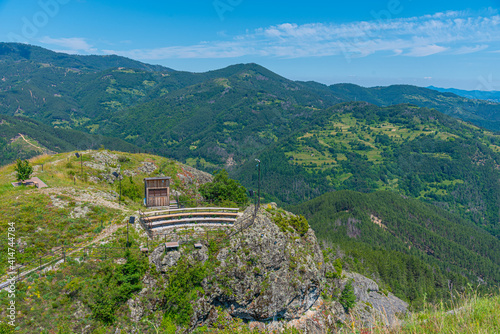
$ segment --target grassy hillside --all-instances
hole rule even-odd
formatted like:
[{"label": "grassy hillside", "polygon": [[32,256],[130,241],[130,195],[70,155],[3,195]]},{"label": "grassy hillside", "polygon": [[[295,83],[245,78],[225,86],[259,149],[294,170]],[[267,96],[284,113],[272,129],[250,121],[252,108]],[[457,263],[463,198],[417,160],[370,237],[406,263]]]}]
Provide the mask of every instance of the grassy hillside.
[{"label": "grassy hillside", "polygon": [[471,223],[445,211],[413,199],[407,199],[392,192],[380,191],[369,194],[347,191],[339,191],[323,195],[313,200],[291,207],[292,212],[305,215],[320,240],[343,256],[343,261],[350,270],[361,272],[380,280],[390,287],[396,295],[410,300],[416,305],[421,304],[426,297],[428,301],[435,301],[449,296],[451,284],[460,291],[469,282],[474,285],[486,283],[490,287],[498,286],[500,282],[500,241]]},{"label": "grassy hillside", "polygon": [[[398,334],[409,333],[437,333],[470,334],[475,333],[494,334],[500,332],[500,323],[497,310],[500,306],[500,296],[496,295],[483,296],[481,297],[470,290],[459,295],[451,305],[437,304],[427,304],[425,310],[411,314],[404,319],[404,323],[400,326],[391,329],[390,333]],[[370,330],[373,334],[388,333],[386,326],[376,326]],[[359,333],[360,328],[346,328],[346,333]]]},{"label": "grassy hillside", "polygon": [[[35,171],[34,176],[40,177],[50,188],[38,189],[32,187],[13,187],[10,183],[16,181],[13,163],[0,168],[0,233],[3,239],[0,246],[4,250],[0,256],[0,274],[4,273],[7,266],[7,230],[10,222],[14,222],[16,231],[17,263],[25,263],[33,260],[49,251],[54,247],[64,245],[85,244],[101,233],[101,224],[107,227],[122,223],[123,219],[142,208],[143,190],[143,177],[163,175],[172,176],[172,189],[181,192],[181,199],[187,196],[195,199],[198,195],[195,180],[187,181],[194,178],[191,172],[184,172],[184,166],[170,159],[144,154],[136,154],[103,150],[95,151],[80,151],[83,156],[83,168],[73,152],[35,157],[30,161]],[[111,173],[116,170],[123,172],[122,189],[124,204],[120,206],[118,202],[119,183]]]},{"label": "grassy hillside", "polygon": [[23,159],[28,159],[35,156],[46,153],[66,152],[78,149],[97,149],[102,146],[114,150],[133,152],[139,152],[139,147],[119,139],[89,134],[71,129],[55,128],[29,118],[0,115],[0,166],[8,164],[18,158]]}]

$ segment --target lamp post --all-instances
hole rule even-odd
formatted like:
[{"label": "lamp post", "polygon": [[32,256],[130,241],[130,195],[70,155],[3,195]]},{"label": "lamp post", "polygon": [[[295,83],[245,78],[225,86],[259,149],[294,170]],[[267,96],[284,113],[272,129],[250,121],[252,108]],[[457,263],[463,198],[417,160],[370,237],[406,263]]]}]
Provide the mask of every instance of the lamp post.
[{"label": "lamp post", "polygon": [[130,246],[129,241],[129,226],[130,224],[134,224],[135,220],[135,216],[130,216],[129,219],[129,224],[127,224],[127,246],[125,247],[129,247]]},{"label": "lamp post", "polygon": [[121,178],[119,178],[120,176],[120,174],[116,172],[113,172],[112,175],[116,176],[114,177],[119,179],[119,193],[120,191],[119,198],[119,206],[121,203]]},{"label": "lamp post", "polygon": [[259,207],[260,209],[260,190],[261,184],[260,186],[261,180],[261,169],[260,164],[261,166],[261,161],[258,159],[256,159],[254,160],[258,162],[257,168],[258,166],[258,195],[256,211],[256,213]]},{"label": "lamp post", "polygon": [[249,190],[249,194],[250,198],[253,200],[255,207],[256,205],[256,198],[253,190]]},{"label": "lamp post", "polygon": [[77,152],[76,151],[75,156],[78,158],[76,159],[80,158],[81,162],[81,177],[83,180],[83,163],[82,158],[83,160],[83,154],[81,155]]}]

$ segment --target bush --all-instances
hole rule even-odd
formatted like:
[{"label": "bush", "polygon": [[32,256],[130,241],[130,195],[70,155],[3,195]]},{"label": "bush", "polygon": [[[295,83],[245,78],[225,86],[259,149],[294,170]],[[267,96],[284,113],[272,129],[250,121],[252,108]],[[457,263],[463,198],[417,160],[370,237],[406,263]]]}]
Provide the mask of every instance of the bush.
[{"label": "bush", "polygon": [[191,302],[197,298],[197,292],[201,287],[201,283],[208,273],[206,268],[203,264],[198,263],[193,266],[189,264],[186,260],[182,259],[177,265],[173,272],[170,273],[168,279],[168,285],[164,292],[164,299],[166,302],[164,306],[165,310],[165,317],[173,321],[177,324],[185,326],[189,324],[192,315],[194,311]]},{"label": "bush", "polygon": [[131,159],[123,155],[121,155],[118,157],[118,161],[121,163],[129,162],[130,160]]},{"label": "bush", "polygon": [[132,178],[133,177],[129,177],[126,181],[122,181],[122,196],[127,197],[133,201],[141,200],[143,197],[143,191],[140,186],[135,183]]},{"label": "bush", "polygon": [[301,215],[297,216],[292,216],[289,220],[289,225],[292,226],[302,237],[308,231],[309,227],[309,225],[305,217]]},{"label": "bush", "polygon": [[200,192],[205,199],[210,202],[218,204],[222,203],[233,202],[239,204],[248,202],[247,201],[246,189],[237,181],[233,180],[228,177],[228,173],[224,170],[214,172],[214,178],[213,182],[207,183],[200,187]]},{"label": "bush", "polygon": [[91,309],[93,318],[106,324],[112,324],[115,320],[115,314],[117,309],[131,297],[133,293],[142,290],[141,277],[145,272],[148,265],[146,261],[141,255],[133,254],[128,249],[125,253],[126,263],[115,268],[111,266],[105,268],[103,277],[92,294],[93,297],[89,303],[89,308]]},{"label": "bush", "polygon": [[18,181],[23,181],[28,180],[33,172],[33,168],[32,167],[27,160],[25,160],[17,159],[16,164],[15,170],[17,173],[16,177]]},{"label": "bush", "polygon": [[302,237],[308,231],[309,225],[305,217],[303,215],[287,217],[279,213],[273,217],[273,220],[278,227],[284,232],[288,231],[293,232],[292,228],[296,230]]},{"label": "bush", "polygon": [[356,297],[354,293],[354,290],[352,286],[352,280],[349,280],[341,294],[339,301],[340,303],[344,308],[346,312],[350,312],[348,311],[353,308],[356,302]]}]

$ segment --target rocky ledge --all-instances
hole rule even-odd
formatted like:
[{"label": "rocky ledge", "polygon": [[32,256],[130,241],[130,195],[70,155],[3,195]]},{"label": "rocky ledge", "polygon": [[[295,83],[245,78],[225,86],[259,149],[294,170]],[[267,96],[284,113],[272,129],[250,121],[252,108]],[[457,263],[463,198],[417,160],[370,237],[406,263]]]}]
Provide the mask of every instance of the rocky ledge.
[{"label": "rocky ledge", "polygon": [[[198,299],[193,301],[193,313],[190,325],[191,329],[204,325],[209,327],[216,326],[217,320],[223,318],[232,319],[237,318],[242,319],[253,328],[258,328],[264,331],[280,330],[286,327],[294,327],[306,333],[335,333],[340,324],[351,318],[337,300],[340,293],[350,280],[356,297],[356,306],[349,312],[356,315],[359,327],[370,327],[377,321],[389,325],[397,323],[398,315],[406,313],[407,304],[393,295],[380,292],[378,286],[374,281],[356,273],[344,273],[335,278],[325,273],[332,271],[331,259],[325,259],[312,229],[300,233],[291,228],[286,229],[276,224],[276,208],[261,209],[257,215],[253,215],[254,207],[249,207],[235,224],[231,237],[220,243],[214,260],[217,264],[214,269],[202,282],[203,293],[199,293]],[[182,246],[178,251],[165,252],[163,246],[156,249],[149,255],[150,262],[155,263],[159,275],[166,275],[183,257],[192,263],[204,263],[209,260],[209,251],[206,244],[200,250]],[[148,315],[147,305],[141,305],[139,298],[129,303],[132,314],[130,318],[140,320],[137,314]],[[161,287],[151,287],[146,289],[161,289]],[[149,301],[149,305],[160,303]],[[325,300],[322,296],[331,296]],[[293,217],[289,212],[284,214]]]}]

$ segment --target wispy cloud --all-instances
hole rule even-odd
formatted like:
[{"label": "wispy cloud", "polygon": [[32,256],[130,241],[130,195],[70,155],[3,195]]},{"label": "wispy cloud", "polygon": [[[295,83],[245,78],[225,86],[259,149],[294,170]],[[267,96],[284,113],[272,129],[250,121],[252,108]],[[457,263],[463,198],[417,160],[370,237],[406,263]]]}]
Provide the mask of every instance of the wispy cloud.
[{"label": "wispy cloud", "polygon": [[152,60],[172,58],[225,58],[247,56],[266,56],[292,58],[343,55],[350,58],[363,57],[376,53],[384,52],[396,56],[424,57],[440,53],[455,54],[465,54],[484,50],[492,45],[497,47],[500,40],[500,16],[496,10],[490,8],[480,13],[468,11],[451,11],[416,17],[353,22],[343,24],[329,23],[316,23],[304,24],[286,23],[257,29],[246,34],[229,37],[225,39],[185,46],[171,46],[153,49],[115,50],[103,50],[104,53],[113,53],[137,59],[145,59]]},{"label": "wispy cloud", "polygon": [[477,45],[475,46],[465,46],[461,47],[455,51],[454,50],[454,54],[468,54],[477,52],[482,51],[490,47],[487,45]]},{"label": "wispy cloud", "polygon": [[406,56],[421,57],[423,57],[443,52],[447,50],[447,49],[448,48],[432,44],[434,45],[429,45],[416,47],[406,54]]},{"label": "wispy cloud", "polygon": [[53,38],[46,36],[40,39],[41,43],[49,45],[55,45],[64,48],[64,50],[58,50],[61,52],[70,53],[72,54],[84,52],[85,53],[92,53],[97,51],[97,49],[88,43],[85,38],[74,37],[72,38]]}]

